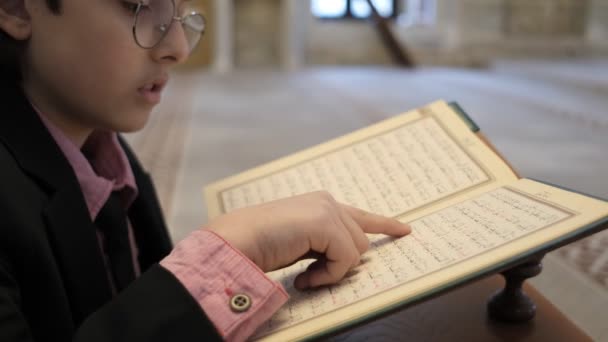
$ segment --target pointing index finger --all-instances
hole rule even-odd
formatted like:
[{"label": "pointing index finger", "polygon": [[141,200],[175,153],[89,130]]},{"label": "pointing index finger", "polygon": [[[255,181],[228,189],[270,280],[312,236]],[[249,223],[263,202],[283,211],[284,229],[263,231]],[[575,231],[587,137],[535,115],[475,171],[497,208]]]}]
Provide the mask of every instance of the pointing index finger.
[{"label": "pointing index finger", "polygon": [[364,232],[374,234],[384,234],[394,236],[403,236],[408,234],[411,232],[411,228],[408,224],[402,223],[398,220],[371,213],[348,205],[344,205],[345,209],[360,226]]}]

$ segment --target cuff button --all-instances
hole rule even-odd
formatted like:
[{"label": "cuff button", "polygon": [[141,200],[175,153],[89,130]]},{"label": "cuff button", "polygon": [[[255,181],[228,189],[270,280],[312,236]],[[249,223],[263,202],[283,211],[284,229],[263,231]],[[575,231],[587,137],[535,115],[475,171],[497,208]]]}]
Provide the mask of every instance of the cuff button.
[{"label": "cuff button", "polygon": [[237,312],[238,313],[247,311],[251,306],[252,302],[250,297],[248,295],[244,294],[237,294],[233,296],[232,296],[230,300],[230,305],[233,312]]}]

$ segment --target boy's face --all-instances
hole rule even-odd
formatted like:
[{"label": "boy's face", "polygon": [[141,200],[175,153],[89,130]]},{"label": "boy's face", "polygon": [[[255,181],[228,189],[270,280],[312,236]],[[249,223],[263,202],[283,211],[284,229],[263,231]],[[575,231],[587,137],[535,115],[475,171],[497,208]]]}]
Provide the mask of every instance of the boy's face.
[{"label": "boy's face", "polygon": [[[173,23],[168,34],[159,45],[150,50],[142,49],[135,43],[132,33],[134,18],[128,4],[136,4],[138,0],[61,0],[61,15],[55,15],[48,9],[44,0],[24,0],[29,17],[31,30],[24,60],[26,65],[23,85],[31,99],[43,112],[64,117],[85,128],[110,130],[126,132],[142,128],[155,104],[159,101],[162,87],[167,81],[169,68],[184,61],[190,52],[181,24]],[[179,10],[183,1],[175,0]]]}]

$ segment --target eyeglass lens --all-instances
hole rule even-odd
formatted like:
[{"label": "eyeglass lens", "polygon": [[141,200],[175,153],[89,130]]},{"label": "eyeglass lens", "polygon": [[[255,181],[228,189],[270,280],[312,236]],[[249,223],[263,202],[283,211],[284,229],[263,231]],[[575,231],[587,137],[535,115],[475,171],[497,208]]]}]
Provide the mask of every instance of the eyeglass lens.
[{"label": "eyeglass lens", "polygon": [[193,13],[184,17],[183,24],[185,34],[190,47],[190,51],[194,50],[201,38],[202,34],[205,30],[206,23],[204,18],[201,14]]},{"label": "eyeglass lens", "polygon": [[151,48],[157,45],[164,37],[167,29],[171,22],[175,12],[173,1],[163,0],[150,0],[146,3],[142,3],[138,12],[135,25],[135,37],[139,45],[145,48]]},{"label": "eyeglass lens", "polygon": [[[134,30],[135,39],[140,46],[146,48],[153,48],[163,39],[169,30],[175,15],[175,3],[171,0],[149,0],[146,4],[142,4],[136,18]],[[205,28],[205,20],[200,14],[190,13],[183,19],[182,24],[191,51],[195,48],[198,43]]]}]

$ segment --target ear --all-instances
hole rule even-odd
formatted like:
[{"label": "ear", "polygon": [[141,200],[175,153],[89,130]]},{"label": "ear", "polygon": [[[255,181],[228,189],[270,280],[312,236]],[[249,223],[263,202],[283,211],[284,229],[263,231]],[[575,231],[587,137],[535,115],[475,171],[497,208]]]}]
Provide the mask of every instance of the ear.
[{"label": "ear", "polygon": [[0,0],[0,29],[4,31],[8,36],[20,41],[29,39],[31,34],[31,22],[29,14],[27,12],[25,5],[25,0]]}]

